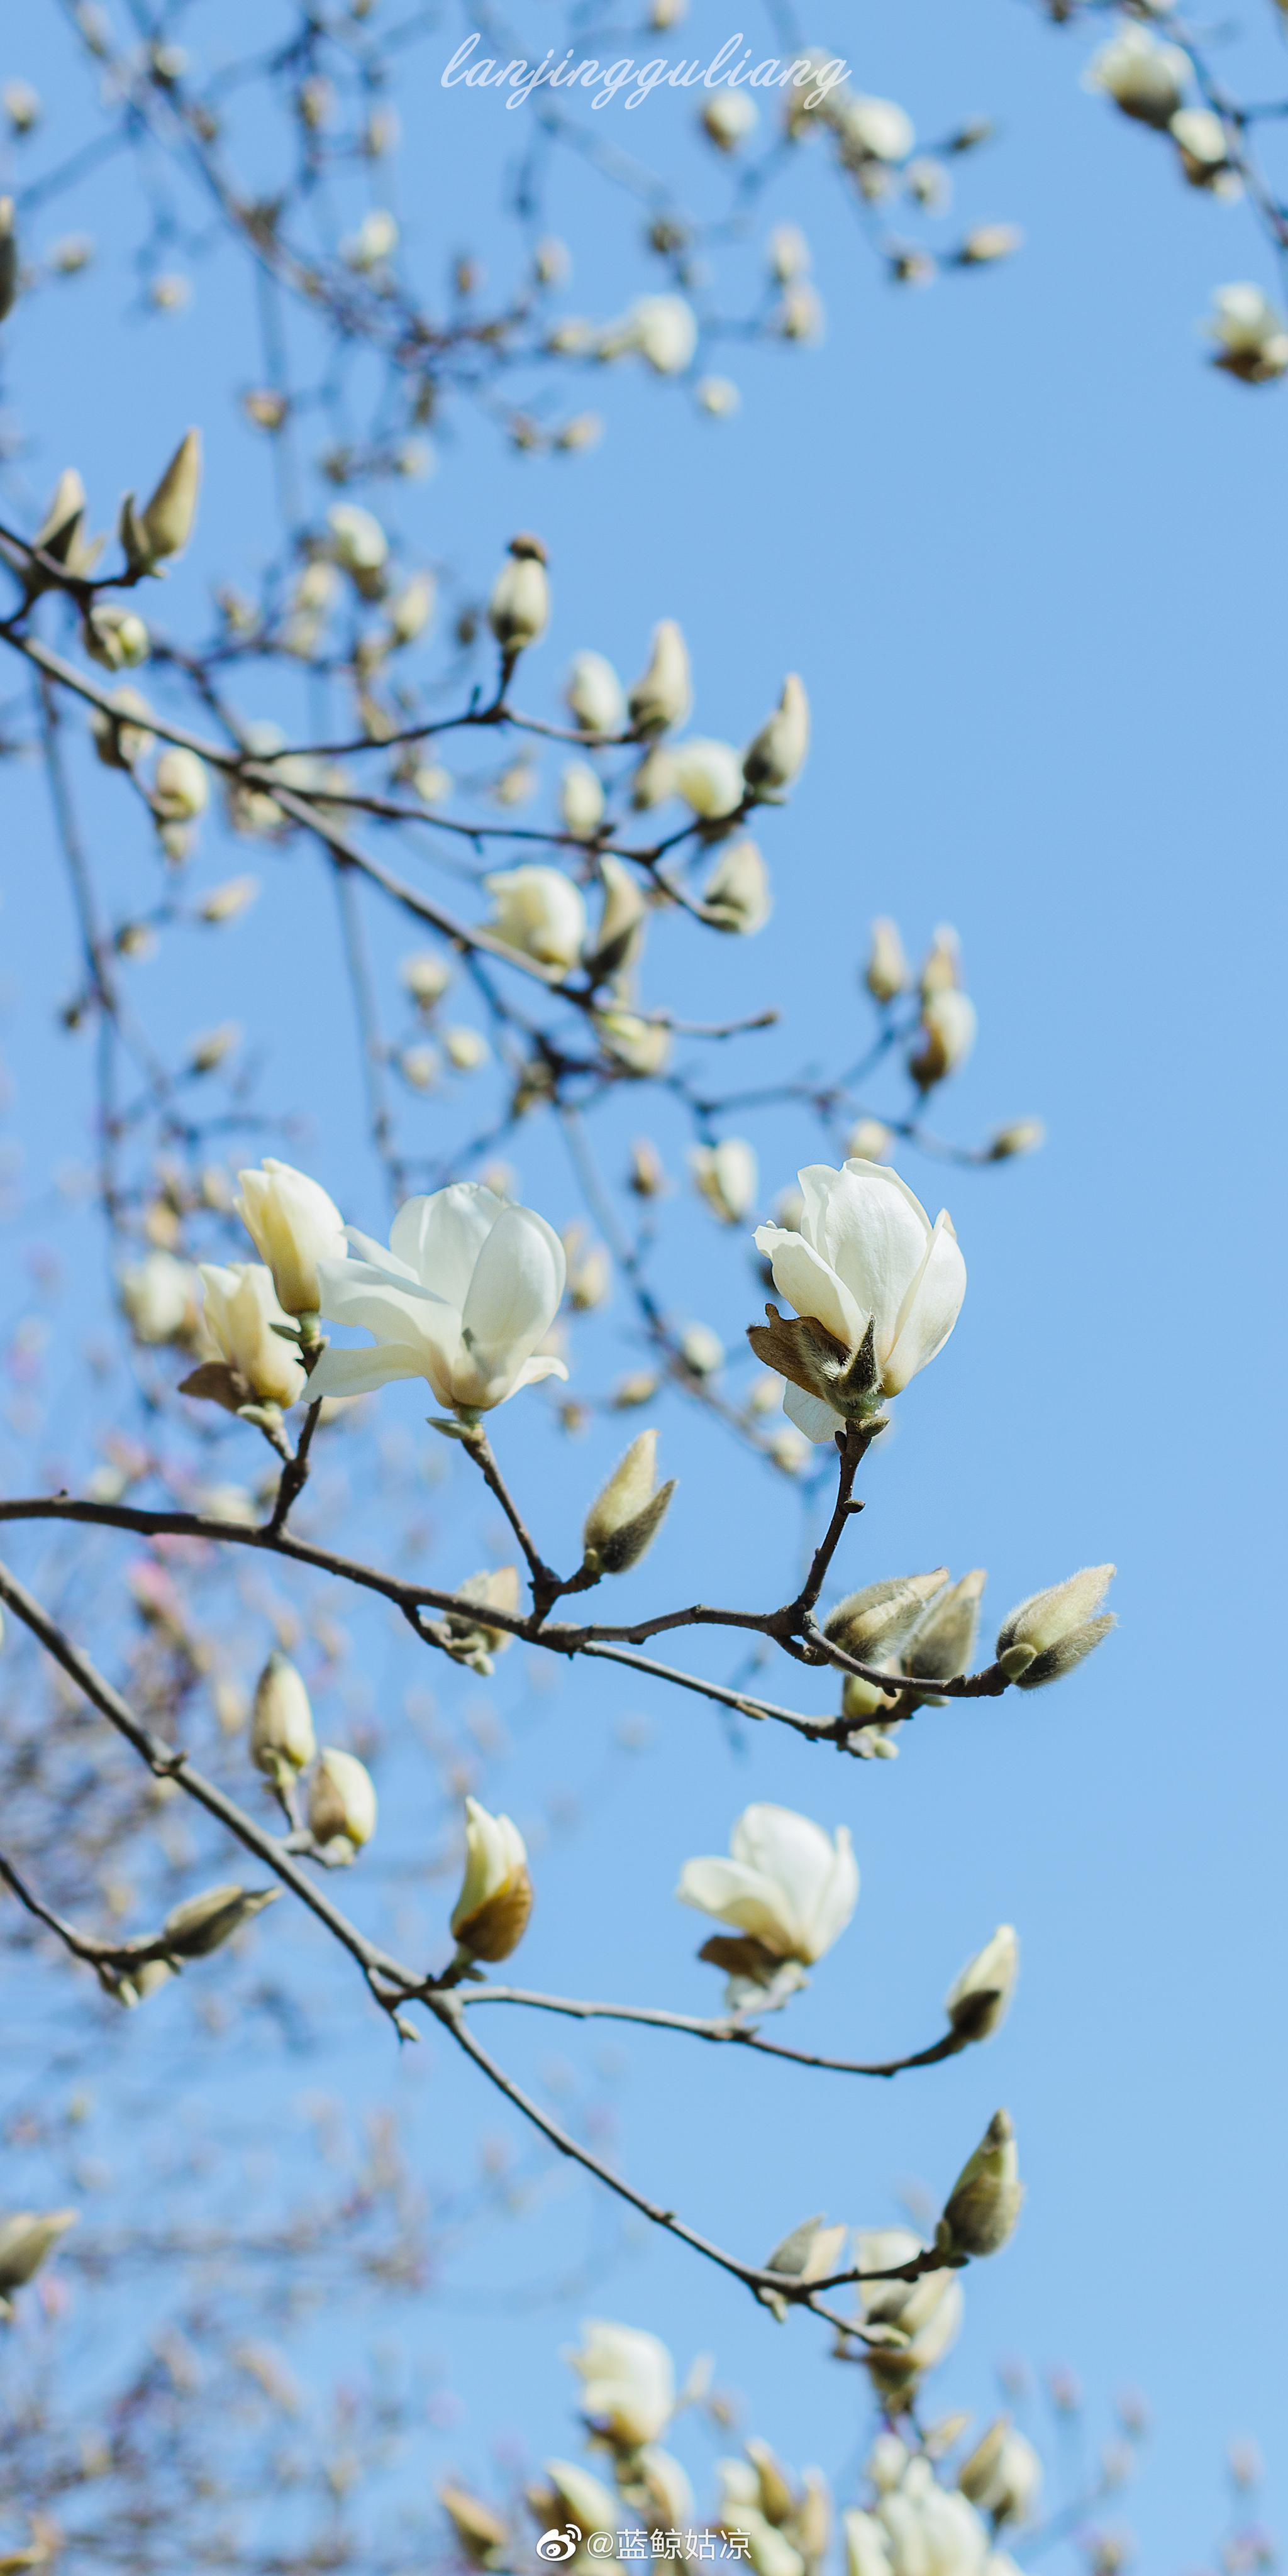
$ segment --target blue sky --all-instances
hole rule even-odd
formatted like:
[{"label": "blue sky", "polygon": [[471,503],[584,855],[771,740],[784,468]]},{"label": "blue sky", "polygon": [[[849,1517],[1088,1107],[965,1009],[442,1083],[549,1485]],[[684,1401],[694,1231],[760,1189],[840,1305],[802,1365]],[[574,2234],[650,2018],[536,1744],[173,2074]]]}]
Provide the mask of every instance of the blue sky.
[{"label": "blue sky", "polygon": [[[1276,1170],[1284,941],[1277,748],[1282,727],[1283,392],[1240,388],[1204,367],[1196,325],[1214,284],[1269,272],[1246,218],[1183,190],[1157,146],[1078,88],[1084,45],[1007,4],[864,6],[845,40],[862,86],[905,100],[926,136],[987,109],[1003,139],[960,175],[963,211],[1022,222],[1027,246],[1006,269],[901,297],[885,291],[819,170],[774,202],[810,230],[830,327],[819,351],[721,357],[745,392],[741,416],[717,427],[653,385],[594,385],[610,434],[592,457],[537,467],[447,426],[437,477],[398,496],[409,550],[485,579],[516,524],[538,526],[551,552],[557,617],[524,690],[548,708],[567,654],[592,643],[630,671],[657,616],[679,616],[695,655],[700,730],[745,737],[794,667],[810,687],[816,746],[798,793],[763,835],[779,902],[772,934],[729,958],[680,935],[657,947],[652,998],[785,1005],[766,1066],[857,1052],[856,968],[872,913],[893,912],[916,947],[946,918],[959,927],[982,1034],[941,1120],[964,1138],[1029,1110],[1049,1122],[1047,1151],[1010,1172],[906,1174],[956,1218],[971,1284],[954,1342],[905,1397],[845,1563],[856,1581],[938,1562],[991,1569],[985,1616],[1086,1561],[1117,1560],[1120,1634],[1058,1691],[922,1717],[898,1764],[847,1766],[765,1729],[733,1743],[705,1706],[573,1674],[531,1715],[514,1656],[497,1679],[516,1749],[484,1794],[524,1816],[560,1784],[594,1788],[581,1830],[554,1844],[522,1970],[532,1985],[702,2007],[713,1981],[669,1892],[687,1853],[722,1848],[734,1813],[753,1795],[851,1825],[864,1879],[856,1923],[791,2013],[793,2036],[879,2053],[930,2038],[950,1976],[1002,1919],[1019,1925],[1025,1969],[1012,2021],[989,2049],[890,2088],[790,2080],[620,2035],[624,2166],[753,2256],[811,2209],[878,2224],[909,2176],[941,2192],[999,2100],[1015,2114],[1030,2198],[1015,2246],[967,2281],[967,2332],[935,2397],[986,2409],[999,2356],[1071,2362],[1096,2398],[1139,2384],[1157,2419],[1148,2484],[1125,2509],[1151,2566],[1192,2567],[1216,2525],[1225,2434],[1282,2440],[1281,2063],[1283,1749],[1270,1604],[1279,1580],[1284,1376],[1272,1303],[1284,1246]],[[839,2470],[854,2447],[854,2385],[797,2319],[783,2333],[675,2249],[645,2244],[566,2311],[430,2313],[417,2330],[448,2366],[463,2412],[433,2459],[479,2472],[503,2435],[566,2448],[565,2393],[545,2362],[585,2310],[652,2326],[684,2357],[710,2347],[783,2454]],[[9,397],[36,417],[46,469],[92,451],[99,518],[124,482],[146,479],[192,414],[210,430],[206,561],[263,549],[270,528],[263,463],[223,387],[244,317],[232,272],[213,267],[175,324],[122,324],[104,284],[34,308]],[[301,990],[333,991],[332,931],[290,862],[213,980],[204,953],[150,1005],[182,1027],[271,1010],[278,1033],[268,1081],[313,1115],[316,1168],[364,1226],[382,1213],[364,1159],[355,1070]],[[700,1585],[716,1597],[764,1598],[798,1561],[798,1512],[672,1402],[661,1418],[681,1489],[666,1537],[620,1598],[646,1609]],[[433,89],[431,46],[403,104],[408,253],[478,236],[497,154],[498,107]],[[82,1103],[21,960],[51,939],[38,868],[13,872],[6,903],[11,1046],[31,1171],[72,1151]],[[457,2069],[394,2067],[355,1999],[336,2004],[325,2079],[372,2100],[403,2096],[427,2141],[479,2109]],[[621,1426],[550,1454],[539,1413],[516,1404],[497,1437],[521,1487],[540,1479],[565,1548]],[[675,1211],[671,1276],[733,1345],[756,1300],[741,1252]],[[479,2256],[468,2289],[556,2270],[593,2222],[558,2203],[541,2236]],[[537,1131],[517,1156],[526,1193],[560,1222],[574,1209],[556,1147]],[[574,300],[599,313],[624,301],[622,258],[607,232],[579,262]],[[757,1129],[767,1198],[817,1146],[779,1112]],[[383,1637],[369,1688],[408,1688],[412,1647]],[[631,1358],[616,1315],[595,1327],[597,1384]],[[547,2064],[551,2038],[515,2025],[504,2034],[516,2069]],[[650,1753],[609,1761],[614,1727],[643,1714]],[[47,87],[55,55],[43,28],[12,63]],[[575,181],[558,218],[579,250],[593,196]],[[693,0],[693,41],[731,30],[720,0]],[[197,558],[164,602],[175,622],[202,597]],[[21,847],[43,845],[36,786],[23,783]],[[385,1405],[424,1442],[414,1390]],[[593,2064],[598,2043],[574,2033],[557,2053]],[[104,858],[127,873],[140,845],[127,835]],[[119,197],[92,218],[123,244]],[[379,927],[382,971],[407,943]]]}]

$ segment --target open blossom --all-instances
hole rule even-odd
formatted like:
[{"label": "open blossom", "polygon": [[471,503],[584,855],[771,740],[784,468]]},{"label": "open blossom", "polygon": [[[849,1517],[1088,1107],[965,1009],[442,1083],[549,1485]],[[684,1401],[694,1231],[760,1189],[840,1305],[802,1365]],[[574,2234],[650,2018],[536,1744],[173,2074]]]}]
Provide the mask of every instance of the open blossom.
[{"label": "open blossom", "polygon": [[799,1311],[796,1323],[767,1308],[769,1326],[750,1328],[748,1337],[759,1358],[789,1380],[783,1403],[790,1419],[814,1442],[829,1440],[844,1423],[871,1413],[881,1396],[895,1396],[941,1350],[954,1327],[965,1291],[966,1273],[950,1217],[942,1210],[933,1227],[912,1190],[888,1167],[853,1158],[839,1170],[816,1164],[798,1173],[804,1208],[798,1232],[767,1223],[756,1230],[755,1242],[770,1261],[775,1286]]},{"label": "open blossom", "polygon": [[473,1411],[491,1410],[525,1385],[568,1372],[560,1360],[534,1354],[548,1333],[563,1294],[566,1264],[563,1246],[554,1230],[534,1211],[504,1202],[482,1184],[460,1183],[405,1203],[393,1222],[389,1249],[350,1229],[357,1257],[320,1264],[321,1309],[330,1321],[364,1329],[374,1336],[373,1346],[325,1351],[311,1379],[311,1394],[320,1397],[366,1393],[397,1378],[424,1377],[441,1405]]},{"label": "open blossom", "polygon": [[665,2345],[650,2332],[592,2319],[583,2324],[581,2348],[568,2356],[582,2383],[584,2413],[616,2443],[630,2450],[657,2440],[670,2420],[676,2401],[673,2363]]},{"label": "open blossom", "polygon": [[344,1218],[325,1190],[309,1176],[274,1158],[265,1157],[261,1169],[240,1171],[241,1196],[233,1203],[271,1273],[279,1302],[289,1316],[316,1313],[320,1305],[319,1264],[324,1258],[333,1264],[345,1257]]},{"label": "open blossom", "polygon": [[838,1827],[834,1838],[808,1818],[772,1804],[752,1804],[736,1822],[731,1837],[731,1856],[691,1859],[684,1866],[676,1892],[679,1900],[724,1922],[738,1938],[717,1937],[705,1945],[702,1955],[731,1973],[731,2006],[737,2010],[761,1988],[780,2000],[803,1980],[798,1973],[784,1977],[781,1971],[811,1965],[826,1953],[849,1921],[857,1901],[860,1880],[847,1827]]},{"label": "open blossom", "polygon": [[226,1265],[204,1264],[199,1267],[204,1299],[204,1322],[228,1369],[241,1383],[238,1402],[258,1401],[290,1409],[302,1392],[307,1378],[295,1347],[272,1327],[288,1325],[289,1319],[276,1294],[270,1270],[260,1263]]}]

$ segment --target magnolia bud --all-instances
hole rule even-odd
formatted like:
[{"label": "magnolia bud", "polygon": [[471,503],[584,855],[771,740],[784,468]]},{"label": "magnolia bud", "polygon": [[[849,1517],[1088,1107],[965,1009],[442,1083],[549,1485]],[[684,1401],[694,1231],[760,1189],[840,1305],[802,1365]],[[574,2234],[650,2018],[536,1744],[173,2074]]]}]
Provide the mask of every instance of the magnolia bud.
[{"label": "magnolia bud", "polygon": [[565,765],[560,784],[560,814],[566,830],[576,838],[586,840],[593,839],[603,819],[605,804],[604,787],[597,773],[587,762],[577,761]]},{"label": "magnolia bud", "polygon": [[992,2035],[1006,2016],[1018,1974],[1019,1954],[1018,1938],[1012,1925],[1001,1925],[984,1948],[969,1961],[945,1997],[945,2008],[952,2031],[964,2042],[979,2042]]},{"label": "magnolia bud", "polygon": [[404,646],[416,640],[428,624],[433,611],[436,589],[433,576],[422,572],[413,575],[387,604],[386,612],[390,634],[395,645]]},{"label": "magnolia bud", "polygon": [[85,647],[93,660],[110,670],[139,666],[149,658],[150,638],[145,621],[134,610],[102,601],[89,610],[84,621],[83,636]]},{"label": "magnolia bud", "polygon": [[152,797],[154,811],[167,821],[184,821],[194,819],[204,811],[208,800],[209,788],[205,767],[198,755],[184,747],[169,747],[160,754],[154,775]]},{"label": "magnolia bud", "polygon": [[442,997],[452,982],[452,966],[436,951],[426,950],[410,954],[402,960],[399,971],[401,982],[419,1008],[427,1013]]},{"label": "magnolia bud", "polygon": [[[130,559],[150,569],[157,562],[180,553],[188,543],[194,521],[201,476],[201,438],[195,427],[184,436],[142,512],[134,509],[132,495],[123,508],[122,536]],[[131,550],[131,541],[142,548],[137,556]]]},{"label": "magnolia bud", "polygon": [[[484,1677],[493,1672],[492,1658],[512,1643],[510,1631],[488,1625],[486,1618],[472,1619],[450,1612],[446,1621],[449,1639],[447,1650],[454,1659]],[[508,1565],[472,1576],[456,1587],[457,1597],[477,1606],[484,1612],[489,1608],[517,1617],[520,1610],[520,1587],[517,1566]]]},{"label": "magnolia bud", "polygon": [[686,1368],[696,1377],[703,1378],[717,1374],[724,1367],[726,1356],[725,1348],[715,1330],[699,1320],[686,1326],[679,1337],[679,1352]]},{"label": "magnolia bud", "polygon": [[493,2509],[464,2489],[452,2484],[444,2484],[437,2489],[438,2499],[451,2522],[463,2552],[474,2566],[487,2570],[502,2569],[509,2565],[514,2550],[508,2524]]},{"label": "magnolia bud", "polygon": [[576,655],[571,666],[565,692],[566,702],[577,726],[589,736],[601,739],[619,735],[626,726],[626,700],[620,679],[612,664],[598,652],[587,650]]},{"label": "magnolia bud", "polygon": [[744,784],[741,761],[735,748],[724,741],[693,737],[677,746],[671,756],[672,786],[702,821],[720,820],[738,811],[744,801]]},{"label": "magnolia bud", "polygon": [[864,1118],[857,1121],[849,1133],[846,1146],[847,1158],[878,1162],[884,1160],[890,1152],[893,1142],[892,1131],[881,1121],[874,1118]]},{"label": "magnolia bud", "polygon": [[607,854],[600,859],[599,870],[603,892],[600,919],[585,961],[588,974],[595,983],[621,973],[637,961],[642,946],[648,906],[640,881],[622,861]]},{"label": "magnolia bud", "polygon": [[472,1797],[466,1799],[466,1863],[461,1889],[451,1917],[451,1929],[461,1953],[493,1964],[509,1956],[521,1941],[531,1912],[533,1896],[525,1845],[516,1827],[507,1816],[493,1816]]},{"label": "magnolia bud", "polygon": [[718,1221],[728,1225],[739,1225],[755,1206],[759,1184],[758,1161],[753,1147],[744,1138],[725,1138],[718,1145],[693,1147],[689,1160],[695,1186]]},{"label": "magnolia bud", "polygon": [[333,506],[326,516],[335,560],[364,597],[379,598],[384,588],[384,573],[389,551],[388,537],[382,525],[372,512],[355,503],[342,502]]},{"label": "magnolia bud", "polygon": [[477,1070],[488,1061],[490,1053],[488,1042],[480,1032],[471,1027],[462,1025],[448,1028],[443,1034],[443,1048],[448,1061],[455,1071],[466,1073]]},{"label": "magnolia bud", "polygon": [[586,936],[585,904],[579,888],[557,869],[533,864],[489,875],[482,882],[496,905],[496,934],[509,946],[565,974],[578,962]]},{"label": "magnolia bud", "polygon": [[970,1056],[977,1030],[977,1017],[973,1003],[958,989],[945,989],[933,994],[923,1005],[918,1041],[908,1058],[908,1069],[919,1088],[924,1092],[961,1067]]},{"label": "magnolia bud", "polygon": [[236,919],[257,900],[260,889],[260,881],[252,875],[243,875],[225,881],[203,898],[198,908],[201,919],[212,925],[226,924]]},{"label": "magnolia bud", "polygon": [[726,845],[706,881],[702,895],[703,918],[719,930],[749,936],[763,927],[772,909],[769,874],[759,848],[750,838],[743,838]]},{"label": "magnolia bud", "polygon": [[510,562],[503,568],[494,585],[488,608],[488,622],[505,655],[515,655],[539,639],[549,621],[550,599],[545,550],[538,538],[520,534],[509,543]]},{"label": "magnolia bud", "polygon": [[[937,1597],[918,1622],[906,1642],[901,1657],[902,1670],[911,1679],[922,1681],[944,1680],[957,1677],[968,1669],[974,1646],[980,1598],[987,1578],[984,1570],[976,1568]],[[928,1704],[937,1704],[927,1695]]]},{"label": "magnolia bud", "polygon": [[324,1846],[341,1837],[357,1849],[368,1843],[374,1832],[377,1819],[377,1796],[368,1771],[358,1758],[335,1748],[323,1748],[311,1785],[308,1808],[308,1825],[316,1843]]},{"label": "magnolia bud", "polygon": [[1002,2416],[987,2431],[958,2471],[958,2486],[973,2504],[992,2516],[995,2526],[1026,2518],[1041,2488],[1042,2464],[1032,2445]]},{"label": "magnolia bud", "polygon": [[663,1072],[670,1053],[671,1033],[665,1022],[647,1020],[631,1011],[595,1011],[593,1022],[605,1051],[629,1073],[641,1079],[647,1079]]},{"label": "magnolia bud", "polygon": [[897,925],[890,917],[879,917],[872,922],[870,947],[864,978],[868,990],[879,1003],[888,1004],[906,989],[911,980],[911,972],[903,949]]},{"label": "magnolia bud", "polygon": [[90,718],[90,728],[97,756],[104,766],[132,771],[151,749],[154,736],[145,728],[152,711],[139,692],[127,685],[113,692],[110,710],[97,708]]},{"label": "magnolia bud", "polygon": [[646,752],[635,770],[631,785],[631,806],[634,811],[648,811],[666,802],[677,793],[672,752],[664,745],[657,742]]},{"label": "magnolia bud", "polygon": [[648,1199],[661,1195],[667,1187],[666,1174],[657,1149],[648,1138],[639,1138],[632,1144],[628,1182],[628,1186],[637,1197]]},{"label": "magnolia bud", "polygon": [[1006,2110],[996,2112],[984,2137],[960,2173],[946,2203],[937,2240],[947,2250],[982,2258],[996,2252],[1009,2240],[1017,2222],[1023,2195],[1012,2123]]},{"label": "magnolia bud", "polygon": [[644,673],[631,689],[628,704],[632,730],[646,738],[669,731],[686,720],[692,701],[691,673],[687,647],[680,627],[674,620],[662,620],[654,630],[651,659]]},{"label": "magnolia bud", "polygon": [[[763,2268],[807,2283],[827,2278],[842,2267],[849,2230],[845,2224],[827,2226],[820,2214],[798,2225],[769,2255]],[[779,2292],[764,2288],[755,2294],[768,2306],[781,2324],[787,2316],[789,2303]]]},{"label": "magnolia bud", "polygon": [[243,1924],[277,1899],[282,1890],[275,1888],[247,1891],[235,1883],[223,1883],[183,1903],[167,1914],[161,1930],[168,1957],[179,1959],[207,1956],[233,1936]]},{"label": "magnolia bud", "polygon": [[920,991],[923,1002],[929,1001],[935,994],[956,987],[960,981],[960,944],[956,930],[947,924],[937,927],[931,948],[923,965],[920,981]]},{"label": "magnolia bud", "polygon": [[1024,237],[1021,229],[1013,225],[998,223],[975,226],[967,233],[961,244],[958,257],[961,264],[967,266],[987,264],[1013,256],[1022,248]]},{"label": "magnolia bud", "polygon": [[0,2217],[0,2314],[10,2315],[10,2293],[29,2282],[60,2238],[78,2222],[78,2213],[70,2208],[47,2212],[18,2211]]},{"label": "magnolia bud", "polygon": [[803,684],[796,674],[787,675],[777,709],[753,739],[744,756],[743,773],[748,787],[755,793],[772,793],[790,786],[802,766],[808,750],[810,729],[809,704]]},{"label": "magnolia bud", "polygon": [[656,1487],[657,1431],[647,1430],[636,1438],[596,1498],[583,1524],[584,1565],[598,1574],[620,1574],[640,1562],[656,1535],[675,1489],[675,1479]]},{"label": "magnolia bud", "polygon": [[989,1160],[1002,1160],[1029,1153],[1040,1148],[1045,1140],[1045,1129],[1042,1121],[1034,1117],[1016,1121],[996,1131],[988,1147]]},{"label": "magnolia bud", "polygon": [[942,1567],[922,1576],[885,1579],[847,1597],[831,1612],[825,1623],[825,1635],[857,1660],[872,1663],[895,1651],[916,1621],[926,1603],[942,1590],[948,1579],[947,1569]]},{"label": "magnolia bud", "polygon": [[997,1660],[1009,1680],[1026,1689],[1040,1686],[1075,1668],[1103,1639],[1117,1622],[1112,1614],[1094,1615],[1116,1569],[1109,1564],[1083,1570],[1059,1585],[1029,1597],[1011,1612],[997,1635]]},{"label": "magnolia bud", "polygon": [[272,1157],[265,1157],[261,1169],[244,1169],[237,1174],[242,1192],[233,1205],[272,1274],[279,1301],[290,1316],[316,1315],[322,1297],[317,1264],[324,1258],[340,1259],[348,1255],[343,1218],[328,1194],[309,1176]]},{"label": "magnolia bud", "polygon": [[256,1684],[250,1735],[251,1759],[280,1789],[314,1759],[316,1744],[309,1694],[297,1668],[284,1654],[275,1650],[269,1657]]}]

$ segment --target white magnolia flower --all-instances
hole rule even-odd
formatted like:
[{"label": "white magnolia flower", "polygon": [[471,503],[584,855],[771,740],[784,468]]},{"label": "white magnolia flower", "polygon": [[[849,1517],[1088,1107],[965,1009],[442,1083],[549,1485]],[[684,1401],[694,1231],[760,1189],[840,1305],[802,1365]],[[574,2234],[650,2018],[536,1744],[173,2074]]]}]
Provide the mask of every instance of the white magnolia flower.
[{"label": "white magnolia flower", "polygon": [[969,996],[955,987],[933,993],[924,1003],[917,1042],[909,1058],[909,1070],[921,1090],[926,1091],[965,1064],[972,1050],[977,1032],[977,1014]]},{"label": "white magnolia flower", "polygon": [[586,935],[586,909],[580,889],[558,869],[531,864],[487,876],[483,881],[496,906],[495,932],[506,944],[565,974],[578,962]]},{"label": "white magnolia flower", "polygon": [[693,1147],[689,1162],[695,1185],[714,1215],[724,1224],[737,1224],[743,1220],[755,1204],[759,1185],[758,1161],[753,1147],[743,1138],[726,1138],[716,1145]]},{"label": "white magnolia flower", "polygon": [[517,1946],[529,1919],[533,1899],[524,1840],[509,1816],[493,1816],[474,1798],[466,1797],[466,1863],[461,1888],[449,1922],[460,1948],[474,1958],[494,1962],[508,1957]]},{"label": "white magnolia flower", "polygon": [[988,2037],[999,2027],[1009,2007],[1019,1970],[1019,1941],[1013,1925],[1001,1925],[981,1951],[970,1960],[954,1982],[944,2002],[950,2027],[973,2041]]},{"label": "white magnolia flower", "polygon": [[749,787],[758,793],[778,793],[791,784],[805,760],[810,736],[810,714],[807,694],[797,673],[787,674],[777,707],[750,743],[743,760],[744,777]]},{"label": "white magnolia flower", "polygon": [[290,1409],[302,1392],[307,1378],[295,1346],[272,1327],[288,1325],[289,1319],[277,1296],[269,1269],[261,1264],[200,1265],[206,1328],[225,1362],[245,1381],[248,1398]]},{"label": "white magnolia flower", "polygon": [[583,2404],[587,2417],[616,2443],[632,2449],[658,2440],[674,2412],[676,2395],[672,2357],[663,2342],[649,2332],[597,2319],[583,2323],[581,2348],[568,2356],[582,2383]]},{"label": "white magnolia flower", "polygon": [[809,1965],[824,1956],[851,1918],[859,1894],[859,1875],[847,1827],[838,1827],[834,1838],[808,1818],[772,1804],[752,1804],[737,1820],[731,1836],[731,1858],[707,1857],[686,1861],[676,1893],[680,1900],[749,1936],[775,1959]]},{"label": "white magnolia flower", "polygon": [[716,820],[738,811],[745,793],[741,754],[730,744],[720,740],[692,738],[676,746],[671,756],[671,786],[702,820]]},{"label": "white magnolia flower", "polygon": [[1190,74],[1189,59],[1180,48],[1160,41],[1142,26],[1129,26],[1096,51],[1085,74],[1086,86],[1104,91],[1126,116],[1165,129],[1183,104]]},{"label": "white magnolia flower", "polygon": [[748,837],[725,845],[702,890],[703,916],[719,930],[750,936],[762,928],[773,910],[769,874],[759,847]]},{"label": "white magnolia flower", "polygon": [[388,536],[375,515],[358,504],[341,502],[333,506],[326,516],[336,562],[355,579],[368,578],[382,571],[388,556]]},{"label": "white magnolia flower", "polygon": [[481,1184],[460,1183],[405,1203],[394,1220],[388,1249],[350,1228],[357,1258],[325,1260],[320,1266],[321,1309],[329,1320],[370,1331],[374,1346],[324,1351],[309,1386],[317,1397],[365,1393],[398,1378],[424,1377],[442,1405],[470,1411],[490,1410],[524,1386],[568,1373],[561,1360],[534,1354],[551,1327],[563,1293],[566,1263],[562,1242],[542,1217],[527,1208],[506,1203]]},{"label": "white magnolia flower", "polygon": [[315,1313],[320,1305],[319,1263],[343,1261],[346,1249],[344,1220],[326,1191],[306,1174],[272,1157],[265,1157],[261,1168],[239,1171],[241,1195],[233,1204],[272,1274],[278,1299],[288,1315]]},{"label": "white magnolia flower", "polygon": [[566,830],[578,839],[592,839],[599,828],[605,809],[605,790],[597,772],[586,761],[572,761],[564,767],[560,785],[560,814]]},{"label": "white magnolia flower", "polygon": [[488,605],[488,622],[504,653],[515,654],[539,639],[549,620],[550,594],[544,547],[536,537],[520,534],[509,542],[509,560],[496,579]]},{"label": "white magnolia flower", "polygon": [[[843,1420],[860,1418],[876,1395],[895,1396],[937,1355],[953,1330],[965,1291],[965,1267],[948,1214],[942,1210],[933,1227],[916,1196],[889,1167],[854,1159],[838,1171],[823,1165],[808,1166],[797,1175],[805,1204],[799,1232],[766,1223],[755,1231],[756,1246],[770,1260],[775,1287],[795,1306],[802,1323],[794,1326],[778,1316],[768,1328],[752,1327],[749,1336],[758,1357],[790,1379],[783,1402],[790,1419],[815,1443],[831,1439]],[[822,1327],[822,1338],[808,1332],[810,1319]]]}]

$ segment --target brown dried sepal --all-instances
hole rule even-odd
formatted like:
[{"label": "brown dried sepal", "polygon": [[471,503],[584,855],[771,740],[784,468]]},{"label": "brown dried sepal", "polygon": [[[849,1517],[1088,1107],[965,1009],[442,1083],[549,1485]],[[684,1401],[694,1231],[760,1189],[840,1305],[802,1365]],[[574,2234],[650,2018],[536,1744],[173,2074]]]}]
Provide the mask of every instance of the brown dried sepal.
[{"label": "brown dried sepal", "polygon": [[526,1929],[533,1906],[532,1883],[527,1871],[523,1870],[484,1904],[457,1932],[459,1950],[488,1963],[495,1963],[505,1959],[516,1949]]},{"label": "brown dried sepal", "polygon": [[225,1360],[204,1361],[182,1381],[178,1391],[190,1396],[211,1401],[235,1415],[242,1407],[255,1401],[253,1390],[243,1376]]}]

